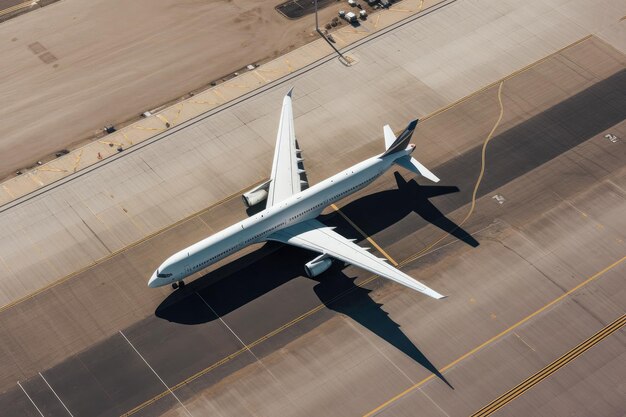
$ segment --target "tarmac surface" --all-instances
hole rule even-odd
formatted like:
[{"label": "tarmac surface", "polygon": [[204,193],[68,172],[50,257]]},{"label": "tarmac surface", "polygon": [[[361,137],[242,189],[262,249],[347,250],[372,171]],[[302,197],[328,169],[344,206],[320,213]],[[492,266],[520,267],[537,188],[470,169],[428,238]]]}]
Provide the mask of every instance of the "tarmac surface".
[{"label": "tarmac surface", "polygon": [[[416,415],[470,415],[588,339],[590,347],[534,384],[541,384],[499,405],[502,415],[622,415],[626,406],[623,390],[626,358],[624,329],[607,327],[624,314],[626,259],[626,165],[626,60],[623,54],[592,36],[423,120],[415,134],[418,158],[437,162],[428,166],[443,180],[440,185],[416,184],[406,172],[389,173],[340,205],[342,215],[329,210],[323,220],[351,237],[370,236],[404,271],[450,297],[437,302],[353,268],[339,266],[315,280],[302,277],[302,266],[313,254],[272,244],[252,248],[178,291],[146,289],[147,272],[172,252],[246,216],[237,194],[50,287],[0,311],[0,326],[4,340],[0,357],[0,409],[10,416],[206,415]],[[301,146],[312,160],[310,178],[322,178],[335,167],[316,164],[318,146],[302,141]],[[345,156],[351,162],[373,155],[381,146],[365,145]],[[605,327],[611,330],[591,338]]]},{"label": "tarmac surface", "polygon": [[[626,36],[618,36],[626,27],[617,21],[618,0],[604,0],[603,6],[591,10],[581,7],[580,0],[565,4],[540,0],[504,3],[498,0],[448,1],[417,14],[393,8],[363,23],[384,28],[374,34],[361,30],[336,36],[338,45],[351,45],[345,49],[357,62],[348,68],[328,53],[328,46],[313,42],[269,63],[279,80],[260,87],[253,72],[244,73],[225,89],[222,84],[203,98],[211,104],[193,103],[173,106],[164,113],[169,121],[177,120],[181,114],[196,114],[189,120],[164,131],[164,121],[157,117],[147,118],[126,135],[125,144],[148,132],[148,139],[121,153],[97,141],[97,149],[69,154],[63,166],[55,165],[49,171],[17,176],[15,187],[0,183],[0,305],[6,308],[130,247],[264,179],[271,164],[280,101],[288,88],[294,86],[299,140],[307,147],[307,166],[313,183],[359,161],[358,155],[380,153],[382,140],[379,134],[384,123],[400,130],[410,119],[436,113],[450,104],[561,49],[587,38],[591,32],[616,48],[626,51]],[[479,138],[463,142],[451,129],[443,147],[435,136],[424,141],[419,158],[428,165],[435,166],[449,160],[449,152],[460,154],[481,143]],[[96,156],[105,147],[117,155],[99,162]],[[412,11],[422,7],[418,0],[404,0],[402,8],[413,2]],[[31,190],[38,190],[14,201],[13,193]],[[154,268],[144,267],[137,275],[150,274],[160,261],[155,259]],[[70,173],[61,180],[54,179],[64,170]],[[491,121],[484,120],[482,127],[489,130]],[[241,95],[244,78],[248,93]],[[87,168],[74,172],[79,166],[94,163]],[[406,17],[391,21],[393,15]],[[50,179],[49,186],[38,188]],[[143,287],[143,280],[133,283]]]}]

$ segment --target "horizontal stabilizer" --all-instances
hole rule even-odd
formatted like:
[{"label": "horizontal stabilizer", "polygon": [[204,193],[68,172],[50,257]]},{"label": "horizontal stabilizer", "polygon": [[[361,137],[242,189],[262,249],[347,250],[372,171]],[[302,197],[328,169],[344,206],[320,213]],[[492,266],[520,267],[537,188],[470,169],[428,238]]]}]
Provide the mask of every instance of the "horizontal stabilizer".
[{"label": "horizontal stabilizer", "polygon": [[423,165],[418,161],[414,158],[407,155],[403,157],[397,159],[393,162],[407,169],[408,170],[420,175],[436,183],[440,181],[440,179]]}]

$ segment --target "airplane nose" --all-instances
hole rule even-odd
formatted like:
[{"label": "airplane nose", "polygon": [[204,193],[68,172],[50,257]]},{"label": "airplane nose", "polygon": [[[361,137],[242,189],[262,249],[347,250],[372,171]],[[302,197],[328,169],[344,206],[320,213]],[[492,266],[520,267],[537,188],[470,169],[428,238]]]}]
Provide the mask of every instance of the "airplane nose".
[{"label": "airplane nose", "polygon": [[155,288],[159,286],[158,283],[158,279],[156,275],[157,274],[153,274],[149,280],[148,283],[148,287],[153,288]]}]

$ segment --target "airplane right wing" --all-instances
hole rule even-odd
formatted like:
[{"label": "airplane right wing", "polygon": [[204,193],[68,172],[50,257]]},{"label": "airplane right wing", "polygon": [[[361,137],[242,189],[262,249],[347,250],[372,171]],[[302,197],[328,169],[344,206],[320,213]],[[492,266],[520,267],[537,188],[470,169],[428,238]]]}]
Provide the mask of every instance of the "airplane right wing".
[{"label": "airplane right wing", "polygon": [[385,259],[376,257],[363,248],[337,233],[317,220],[308,220],[275,232],[265,239],[284,243],[321,253],[359,267],[380,276],[391,280],[436,299],[444,298],[444,296],[428,287],[387,263]]}]

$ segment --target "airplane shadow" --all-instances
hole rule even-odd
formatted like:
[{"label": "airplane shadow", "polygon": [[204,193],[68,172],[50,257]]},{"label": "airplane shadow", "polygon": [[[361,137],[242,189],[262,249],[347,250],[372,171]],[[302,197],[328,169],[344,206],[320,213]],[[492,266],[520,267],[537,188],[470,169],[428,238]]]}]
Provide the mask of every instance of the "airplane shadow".
[{"label": "airplane shadow", "polygon": [[[260,297],[268,296],[280,286],[295,278],[302,276],[304,263],[316,256],[314,253],[296,248],[269,243],[259,249],[239,259],[188,284],[181,290],[174,291],[156,308],[155,315],[168,321],[187,325],[196,325],[212,321],[242,307]],[[329,309],[346,316],[370,331],[440,378],[443,382],[452,387],[439,371],[402,331],[399,325],[369,296],[370,290],[354,285],[354,278],[350,278],[341,271],[343,264],[335,263],[331,269],[314,280],[318,282],[313,289],[320,301]],[[232,269],[233,264],[245,265],[237,270]],[[223,279],[215,280],[215,275],[224,275]],[[212,309],[206,308],[207,303]]]},{"label": "airplane shadow", "polygon": [[[180,324],[195,325],[210,322],[230,313],[261,297],[270,297],[277,288],[293,279],[303,275],[303,265],[318,254],[277,243],[268,242],[257,250],[240,257],[236,261],[227,264],[186,285],[183,289],[172,292],[156,309],[155,314],[159,318]],[[346,316],[378,336],[435,375],[450,387],[453,388],[438,370],[402,331],[400,327],[369,295],[370,290],[355,285],[354,280],[342,272],[343,264],[335,263],[331,269],[315,279],[318,283],[313,288],[318,298],[327,308]],[[366,213],[367,217],[357,223],[369,235],[377,233],[413,212],[472,246],[477,246],[478,242],[466,232],[445,217],[428,199],[432,197],[459,191],[457,187],[443,186],[421,186],[412,180],[407,182],[396,172],[397,190],[388,190],[365,196],[345,206],[342,211],[352,218],[359,213]],[[345,227],[340,217],[331,214],[320,217],[329,226]],[[206,308],[205,301],[212,309]]]},{"label": "airplane shadow", "polygon": [[[354,280],[338,270],[330,279],[323,277],[319,282],[314,288],[315,293],[323,304],[330,309],[348,317],[393,346],[436,376],[452,389],[453,387],[429,360],[402,331],[399,325],[390,318],[388,313],[383,310],[381,304],[375,302],[369,295],[371,290],[355,285]],[[342,298],[337,298],[340,293]]]},{"label": "airplane shadow", "polygon": [[463,229],[445,216],[430,200],[431,198],[459,192],[459,188],[455,186],[426,186],[420,185],[413,179],[407,182],[399,172],[395,171],[394,175],[398,189],[387,190],[364,196],[342,207],[342,212],[353,221],[369,236],[374,234],[396,223],[413,212],[419,215],[422,219],[448,233],[460,240],[473,247],[479,246],[479,242]]}]

